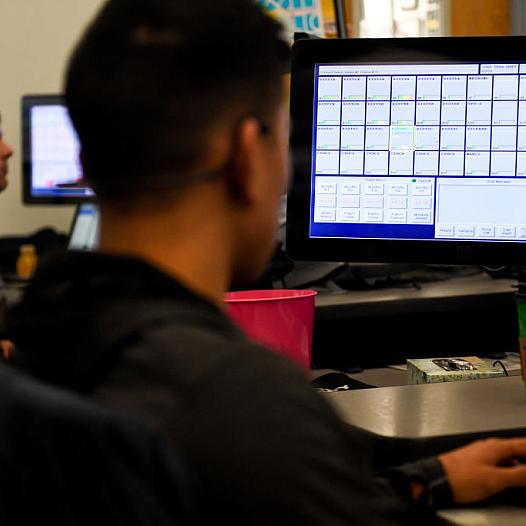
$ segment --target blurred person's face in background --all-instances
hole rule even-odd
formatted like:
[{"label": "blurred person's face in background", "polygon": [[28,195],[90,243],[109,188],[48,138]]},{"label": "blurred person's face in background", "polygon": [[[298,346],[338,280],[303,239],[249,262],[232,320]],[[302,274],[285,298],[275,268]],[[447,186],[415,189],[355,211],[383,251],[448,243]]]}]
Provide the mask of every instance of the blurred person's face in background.
[{"label": "blurred person's face in background", "polygon": [[4,191],[8,184],[7,178],[8,170],[8,159],[13,155],[13,151],[11,147],[4,141],[3,136],[1,125],[1,116],[0,118],[0,191]]}]

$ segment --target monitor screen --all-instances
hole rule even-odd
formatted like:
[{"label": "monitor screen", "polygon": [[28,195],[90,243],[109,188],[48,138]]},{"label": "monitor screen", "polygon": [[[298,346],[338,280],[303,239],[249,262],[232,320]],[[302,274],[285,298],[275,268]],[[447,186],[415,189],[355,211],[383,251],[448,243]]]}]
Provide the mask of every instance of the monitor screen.
[{"label": "monitor screen", "polygon": [[526,42],[523,38],[489,38],[383,39],[365,41],[343,40],[327,46],[327,41],[305,41],[296,43],[292,74],[292,127],[295,133],[292,140],[296,180],[291,192],[289,207],[291,222],[287,245],[302,258],[362,261],[397,261],[439,263],[526,263],[526,55],[517,52]]},{"label": "monitor screen", "polygon": [[83,183],[80,161],[80,148],[79,141],[61,97],[57,96],[25,96],[22,101],[23,145],[23,194],[24,202],[29,204],[62,203],[74,203],[94,199],[95,192]]},{"label": "monitor screen", "polygon": [[91,203],[84,203],[78,206],[73,222],[69,238],[68,247],[69,250],[85,250],[90,251],[95,250],[99,247],[100,233],[100,215],[98,205]]}]

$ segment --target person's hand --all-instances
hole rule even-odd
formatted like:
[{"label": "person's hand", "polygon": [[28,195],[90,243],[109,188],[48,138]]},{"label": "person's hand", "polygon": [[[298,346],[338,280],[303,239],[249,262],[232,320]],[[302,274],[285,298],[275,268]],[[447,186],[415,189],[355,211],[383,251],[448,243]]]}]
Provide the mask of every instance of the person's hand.
[{"label": "person's hand", "polygon": [[492,438],[474,442],[466,446],[441,455],[439,459],[442,463],[450,484],[455,502],[459,504],[473,503],[490,497],[508,488],[515,486],[526,486],[526,463],[522,464],[519,459],[526,459],[526,439],[504,439]]},{"label": "person's hand", "polygon": [[8,361],[11,357],[14,351],[15,347],[13,343],[11,341],[7,340],[0,340],[0,353],[4,361]]}]

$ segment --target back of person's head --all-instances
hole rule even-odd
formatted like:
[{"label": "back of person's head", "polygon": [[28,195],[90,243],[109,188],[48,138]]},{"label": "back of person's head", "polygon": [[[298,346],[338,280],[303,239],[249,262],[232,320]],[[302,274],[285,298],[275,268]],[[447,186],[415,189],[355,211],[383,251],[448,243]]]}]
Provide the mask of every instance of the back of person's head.
[{"label": "back of person's head", "polygon": [[207,149],[207,139],[220,124],[231,122],[233,126],[245,117],[253,116],[265,123],[279,105],[282,94],[281,77],[288,70],[289,46],[282,36],[282,27],[251,0],[109,0],[88,29],[71,59],[66,80],[66,101],[81,142],[86,176],[101,198],[135,187],[141,190],[182,185],[191,181],[191,172]]}]

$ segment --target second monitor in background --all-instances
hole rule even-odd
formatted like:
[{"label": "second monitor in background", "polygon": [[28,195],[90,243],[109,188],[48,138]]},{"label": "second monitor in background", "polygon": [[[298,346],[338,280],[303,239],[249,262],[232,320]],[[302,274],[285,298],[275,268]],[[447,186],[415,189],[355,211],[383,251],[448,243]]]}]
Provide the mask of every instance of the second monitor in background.
[{"label": "second monitor in background", "polygon": [[22,97],[22,125],[23,145],[22,149],[23,165],[23,201],[27,204],[70,204],[94,200],[96,194],[84,183],[80,159],[80,144],[61,96],[55,95],[35,95]]}]

